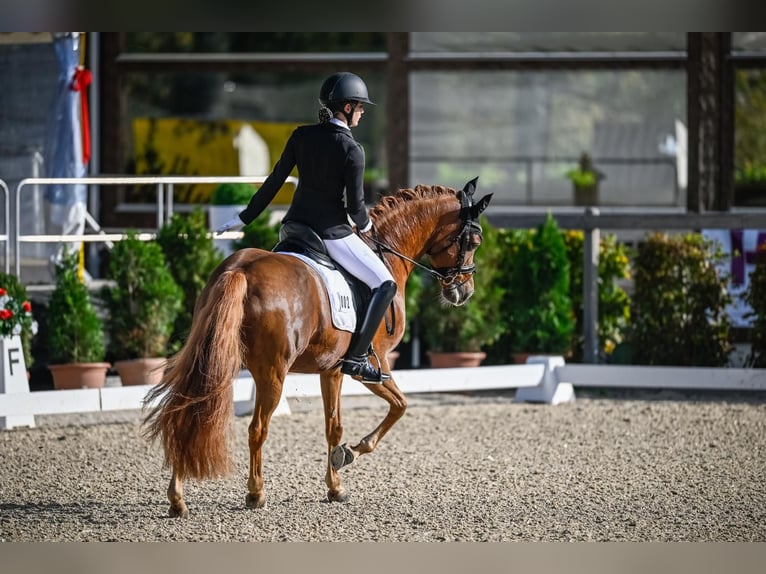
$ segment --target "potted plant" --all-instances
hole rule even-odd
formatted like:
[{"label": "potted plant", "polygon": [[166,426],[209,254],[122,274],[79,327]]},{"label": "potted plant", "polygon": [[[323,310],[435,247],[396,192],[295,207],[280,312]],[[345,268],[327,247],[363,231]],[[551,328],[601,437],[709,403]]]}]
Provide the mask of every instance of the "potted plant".
[{"label": "potted plant", "polygon": [[600,181],[605,178],[604,174],[594,167],[591,158],[588,153],[583,153],[580,158],[578,166],[566,172],[566,177],[573,183],[574,191],[574,204],[578,206],[598,205],[599,201],[599,189]]},{"label": "potted plant", "polygon": [[[236,217],[239,213],[248,203],[257,189],[254,185],[247,183],[224,183],[217,186],[212,193],[209,210],[210,228],[214,230],[226,222]],[[230,255],[233,251],[230,240],[216,239],[214,245],[226,256]]]},{"label": "potted plant", "polygon": [[172,217],[170,222],[162,226],[157,235],[156,241],[160,245],[168,267],[173,278],[183,292],[183,305],[175,320],[172,334],[167,348],[171,354],[179,350],[189,331],[197,298],[204,287],[210,275],[222,260],[222,254],[216,249],[206,226],[204,210],[197,208],[187,216],[176,213]]},{"label": "potted plant", "polygon": [[56,264],[56,283],[50,298],[46,315],[48,330],[48,340],[51,363],[48,367],[52,374],[54,387],[58,389],[72,389],[86,387],[99,388],[105,385],[107,371],[111,365],[104,361],[105,351],[103,323],[96,313],[87,288],[81,278],[78,253],[64,249],[60,259]]},{"label": "potted plant", "polygon": [[109,255],[108,277],[113,283],[103,287],[101,295],[108,313],[106,322],[109,339],[108,350],[122,381],[122,385],[153,384],[160,380],[168,351],[168,345],[176,318],[183,305],[183,293],[171,274],[160,246],[154,241],[141,241],[134,230],[129,230],[126,238],[116,243]]},{"label": "potted plant", "polygon": [[526,362],[526,357],[533,354],[558,355],[567,354],[571,345],[574,326],[574,317],[569,291],[569,262],[564,240],[550,212],[543,223],[534,230],[516,231],[508,235],[502,266],[503,272],[499,279],[505,293],[502,303],[498,308],[508,322],[507,331],[501,342],[516,362]]},{"label": "potted plant", "polygon": [[733,299],[726,286],[729,280],[727,272],[721,272],[724,255],[721,245],[698,233],[668,233],[650,232],[638,247],[634,265],[634,284],[631,302],[631,323],[627,342],[629,358],[633,364],[644,365],[722,367],[727,364],[731,350],[729,339],[731,322],[727,310]]},{"label": "potted plant", "polygon": [[474,295],[463,305],[457,308],[447,304],[441,299],[439,282],[427,276],[419,297],[420,307],[417,319],[419,333],[428,349],[429,360],[432,367],[473,366],[479,365],[486,356],[484,347],[494,342],[504,330],[504,322],[497,310],[503,296],[502,288],[495,281],[500,257],[500,249],[498,243],[498,232],[482,217],[483,242],[473,257],[477,268],[474,278]]}]

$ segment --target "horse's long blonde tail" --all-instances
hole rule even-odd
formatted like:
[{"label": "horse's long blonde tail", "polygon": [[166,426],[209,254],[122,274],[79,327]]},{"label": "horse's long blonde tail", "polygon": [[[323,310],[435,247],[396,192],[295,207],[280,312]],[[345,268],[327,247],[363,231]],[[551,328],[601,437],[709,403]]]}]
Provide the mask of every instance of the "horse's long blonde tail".
[{"label": "horse's long blonde tail", "polygon": [[145,420],[147,437],[153,440],[159,438],[163,444],[165,464],[171,466],[179,480],[189,477],[200,479],[223,476],[231,470],[229,443],[230,428],[233,414],[233,381],[242,366],[243,349],[240,332],[244,314],[244,302],[247,291],[246,275],[237,270],[229,270],[222,273],[200,296],[189,335],[182,349],[171,359],[161,382],[149,392],[145,400],[146,405],[160,399]]}]

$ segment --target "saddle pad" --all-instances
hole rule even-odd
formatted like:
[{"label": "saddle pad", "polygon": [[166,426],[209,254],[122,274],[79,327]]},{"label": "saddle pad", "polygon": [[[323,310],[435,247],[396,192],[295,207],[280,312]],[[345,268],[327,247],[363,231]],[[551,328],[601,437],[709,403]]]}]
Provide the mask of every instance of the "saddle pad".
[{"label": "saddle pad", "polygon": [[292,256],[301,260],[317,271],[322,278],[325,285],[331,307],[333,324],[337,329],[355,332],[357,319],[350,287],[339,271],[330,269],[299,253],[287,252],[277,252],[282,254]]}]

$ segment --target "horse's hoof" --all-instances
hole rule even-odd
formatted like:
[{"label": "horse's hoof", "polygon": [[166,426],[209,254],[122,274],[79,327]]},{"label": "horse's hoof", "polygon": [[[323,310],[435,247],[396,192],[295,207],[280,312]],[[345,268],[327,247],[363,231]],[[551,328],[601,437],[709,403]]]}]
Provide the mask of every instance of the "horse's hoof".
[{"label": "horse's hoof", "polygon": [[170,505],[168,513],[171,518],[189,518],[189,513],[188,509],[184,503],[180,503],[182,504],[176,506],[174,505]]},{"label": "horse's hoof", "polygon": [[262,508],[265,506],[266,500],[264,493],[260,495],[248,494],[246,497],[246,508]]},{"label": "horse's hoof", "polygon": [[334,490],[329,490],[327,496],[329,502],[341,502],[341,503],[349,501],[350,495],[344,490],[336,491]]},{"label": "horse's hoof", "polygon": [[331,453],[331,462],[332,468],[336,471],[347,465],[352,463],[354,460],[354,453],[347,447],[346,443],[334,447]]}]

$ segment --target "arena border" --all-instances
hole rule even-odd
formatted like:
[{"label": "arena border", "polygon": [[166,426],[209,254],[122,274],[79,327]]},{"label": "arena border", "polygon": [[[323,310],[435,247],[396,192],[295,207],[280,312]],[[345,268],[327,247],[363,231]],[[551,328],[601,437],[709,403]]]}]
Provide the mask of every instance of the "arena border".
[{"label": "arena border", "polygon": [[[439,393],[516,389],[515,401],[555,405],[575,400],[574,387],[599,387],[617,389],[660,389],[738,391],[766,391],[766,370],[741,368],[703,368],[566,364],[563,357],[531,356],[525,365],[486,366],[470,368],[398,370],[394,374],[397,384],[404,394]],[[0,416],[4,422],[0,428],[33,425],[13,423],[15,417],[22,421],[26,416],[141,409],[149,386],[117,387],[92,389],[41,391],[0,394]],[[321,396],[318,375],[289,374],[275,415],[291,415],[288,398]],[[243,370],[234,382],[235,415],[241,416],[252,412],[255,391],[252,377]],[[346,376],[341,396],[370,394],[370,390]]]}]

